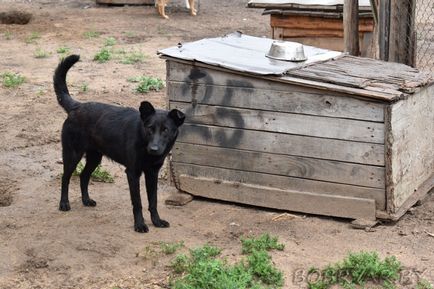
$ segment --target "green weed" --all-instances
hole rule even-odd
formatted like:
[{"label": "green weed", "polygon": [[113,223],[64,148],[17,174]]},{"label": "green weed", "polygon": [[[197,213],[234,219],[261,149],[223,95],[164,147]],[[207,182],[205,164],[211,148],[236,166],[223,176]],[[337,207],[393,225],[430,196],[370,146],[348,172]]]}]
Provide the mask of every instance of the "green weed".
[{"label": "green weed", "polygon": [[59,54],[68,54],[70,52],[70,48],[65,46],[61,46],[63,47],[60,47],[55,51]]},{"label": "green weed", "polygon": [[[230,264],[224,259],[218,258],[222,249],[208,245],[205,246],[190,250],[190,255],[180,254],[171,262],[171,267],[174,273],[179,274],[179,277],[171,281],[171,288],[176,289],[262,289],[282,288],[283,284],[283,274],[278,269],[274,267],[271,261],[271,257],[265,249],[257,250],[253,249],[246,258],[234,264]],[[258,243],[258,239],[250,239]],[[269,245],[268,250],[272,249]]]},{"label": "green weed", "polygon": [[8,31],[6,31],[5,33],[4,31],[4,36],[5,40],[11,40],[12,38],[12,32]]},{"label": "green weed", "polygon": [[26,44],[36,43],[37,40],[41,38],[40,33],[36,32],[32,32],[25,40]]},{"label": "green weed", "polygon": [[164,254],[169,255],[175,253],[177,250],[185,246],[183,241],[180,242],[171,243],[161,242],[160,245],[161,250]]},{"label": "green weed", "polygon": [[138,83],[138,84],[135,90],[140,93],[146,93],[150,91],[151,90],[158,91],[164,87],[164,83],[161,79],[153,77],[141,76],[142,77],[129,78],[128,81],[131,82]]},{"label": "green weed", "polygon": [[121,59],[121,63],[124,64],[132,64],[139,63],[143,62],[146,58],[146,56],[144,53],[140,52],[132,51],[134,52],[129,52],[124,54]]},{"label": "green weed", "polygon": [[254,251],[259,251],[263,250],[268,251],[272,249],[274,249],[282,251],[284,248],[284,244],[279,244],[277,238],[278,237],[270,237],[269,234],[264,234],[256,238],[243,238],[241,239],[242,247],[242,253],[245,254],[249,254],[253,252]]},{"label": "green weed", "polygon": [[395,288],[394,282],[399,278],[399,272],[401,268],[401,264],[394,256],[390,257],[386,257],[382,262],[376,252],[362,252],[358,253],[351,253],[341,262],[327,266],[325,269],[321,270],[314,268],[310,269],[310,273],[317,272],[321,277],[319,281],[307,284],[310,289],[324,289],[329,288],[334,285],[339,285],[345,288],[353,288],[357,285],[363,286],[368,281],[380,282],[384,288]]},{"label": "green weed", "polygon": [[422,280],[419,280],[416,286],[416,289],[433,289],[433,285],[428,281],[424,279],[420,279]]},{"label": "green weed", "polygon": [[34,54],[34,57],[37,58],[47,58],[49,55],[49,53],[41,48],[37,48]]},{"label": "green weed", "polygon": [[98,62],[100,63],[104,63],[108,61],[112,58],[112,54],[110,50],[106,48],[103,48],[95,55],[93,60]]},{"label": "green weed", "polygon": [[82,85],[80,87],[80,91],[84,93],[88,91],[88,84],[86,83],[82,83]]},{"label": "green weed", "polygon": [[17,87],[22,84],[25,80],[25,78],[19,74],[17,73],[13,73],[7,72],[0,75],[2,80],[2,85],[7,88],[13,88]]},{"label": "green weed", "polygon": [[[91,179],[97,182],[113,183],[115,179],[111,176],[109,172],[103,169],[102,169],[101,165],[98,165],[98,166],[93,172],[91,175]],[[73,173],[74,176],[79,176],[82,172],[84,168],[84,164],[80,161],[75,170]]]},{"label": "green weed", "polygon": [[90,30],[92,31],[88,31],[84,32],[83,36],[87,39],[91,39],[100,37],[101,33],[96,31]]},{"label": "green weed", "polygon": [[116,38],[113,37],[109,37],[105,39],[105,42],[104,46],[112,46],[116,45],[117,41],[116,42]]}]

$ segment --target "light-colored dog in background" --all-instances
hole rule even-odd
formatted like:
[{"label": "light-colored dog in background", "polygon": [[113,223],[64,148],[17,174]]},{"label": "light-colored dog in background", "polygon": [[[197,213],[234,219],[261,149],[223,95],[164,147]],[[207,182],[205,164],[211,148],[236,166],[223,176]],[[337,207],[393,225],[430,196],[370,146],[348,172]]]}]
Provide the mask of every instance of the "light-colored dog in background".
[{"label": "light-colored dog in background", "polygon": [[[160,15],[166,19],[170,19],[169,18],[165,13],[165,6],[168,4],[166,3],[170,0],[157,0],[156,3],[157,9]],[[195,8],[195,0],[185,0],[185,4],[188,10],[189,8],[190,10],[190,12],[192,16],[196,16],[197,12]]]}]

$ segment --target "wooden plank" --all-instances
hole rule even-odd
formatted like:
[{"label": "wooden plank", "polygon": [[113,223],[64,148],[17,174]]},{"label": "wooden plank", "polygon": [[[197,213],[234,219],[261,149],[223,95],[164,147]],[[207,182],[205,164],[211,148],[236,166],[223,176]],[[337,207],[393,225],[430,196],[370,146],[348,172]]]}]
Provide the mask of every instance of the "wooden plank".
[{"label": "wooden plank", "polygon": [[333,84],[322,81],[318,81],[288,76],[287,75],[279,77],[273,76],[260,76],[249,73],[239,71],[235,71],[198,62],[192,63],[188,61],[166,57],[164,58],[168,59],[167,65],[168,69],[167,80],[181,82],[192,82],[196,84],[221,85],[225,86],[230,85],[227,81],[232,79],[235,82],[240,81],[255,88],[269,89],[273,90],[274,86],[278,90],[285,90],[286,85],[290,84],[308,88],[317,89],[328,94],[341,95],[344,97],[359,97],[376,101],[383,101],[390,102],[398,99],[402,97],[404,93],[396,92],[392,94],[379,92]]},{"label": "wooden plank", "polygon": [[[345,51],[352,55],[358,56],[360,52],[359,37],[359,33],[358,26],[359,28],[358,4],[358,0],[344,0],[343,16],[344,32],[344,41]],[[373,30],[373,26],[372,28],[371,32]]]},{"label": "wooden plank", "polygon": [[349,56],[345,56],[334,61],[330,61],[316,64],[299,69],[288,71],[287,75],[303,78],[322,81],[352,87],[364,88],[370,90],[374,87],[377,88],[383,88],[383,91],[389,94],[394,94],[398,97],[402,91],[407,92],[414,92],[414,88],[422,86],[432,81],[432,74],[421,72],[411,67],[397,63],[387,63],[380,61],[371,59]]},{"label": "wooden plank", "polygon": [[242,83],[232,80],[231,85],[224,86],[214,85],[198,84],[191,82],[183,82],[167,81],[167,94],[170,101],[188,102],[194,105],[199,104],[205,104],[226,106],[250,109],[257,109],[270,111],[294,113],[352,119],[364,120],[378,122],[384,122],[384,104],[380,103],[342,96],[338,93],[325,93],[321,91],[312,89],[305,89],[299,86],[289,85],[282,86],[278,84],[272,89],[257,88],[255,82],[253,87],[240,86]]},{"label": "wooden plank", "polygon": [[384,177],[385,171],[384,167],[371,166],[308,158],[257,152],[206,146],[181,143],[177,143],[172,151],[174,161],[184,163],[230,169],[271,174],[284,176],[288,176],[314,180],[378,188],[385,188]]},{"label": "wooden plank", "polygon": [[291,177],[245,171],[197,165],[173,162],[176,179],[181,175],[188,175],[194,177],[214,178],[220,180],[257,185],[286,190],[305,192],[327,195],[333,195],[371,199],[375,200],[376,210],[385,210],[385,189],[371,188],[341,184]]},{"label": "wooden plank", "polygon": [[[281,29],[281,36],[286,39],[287,38],[295,38],[294,42],[300,42],[297,38],[313,37],[324,38],[335,38],[335,40],[339,42],[343,42],[343,38],[344,34],[342,30],[331,30],[309,29],[310,30],[302,29],[286,28],[276,27],[271,28],[277,29]],[[344,49],[336,49],[326,48],[321,46],[317,46],[326,49],[342,51]],[[314,46],[316,45],[307,44],[306,45]]]},{"label": "wooden plank", "polygon": [[[273,27],[277,27],[294,29],[315,30],[319,30],[328,31],[332,30],[339,31],[344,31],[344,25],[342,19],[336,19],[320,17],[305,16],[291,15],[271,15],[270,20],[270,25]],[[359,32],[372,32],[374,28],[374,24],[372,19],[366,18],[361,18],[359,24]]]},{"label": "wooden plank", "polygon": [[178,137],[178,141],[188,143],[233,148],[263,152],[301,156],[339,161],[372,165],[380,166],[384,166],[384,145],[345,141],[341,140],[319,138],[295,135],[237,129],[200,125],[184,124],[180,129],[180,133]]},{"label": "wooden plank", "polygon": [[391,13],[390,18],[389,47],[389,61],[412,65],[412,57],[415,52],[411,50],[415,48],[414,43],[410,43],[414,40],[412,34],[414,30],[415,6],[416,0],[408,0],[406,1],[392,1],[390,12]]},{"label": "wooden plank", "polygon": [[434,159],[433,155],[434,149],[434,85],[421,90],[417,93],[392,105],[389,110],[386,153],[389,208],[393,213],[400,208],[403,204],[418,188],[423,183],[431,177],[434,171]]},{"label": "wooden plank", "polygon": [[152,5],[156,2],[153,0],[96,0],[96,3],[99,4],[118,5],[142,5],[146,4],[148,5]]},{"label": "wooden plank", "polygon": [[180,185],[182,190],[195,195],[215,199],[223,200],[264,207],[315,214],[356,219],[375,219],[375,201],[368,199],[324,195],[286,190],[274,189],[265,187],[229,182],[208,178],[198,178],[182,175],[180,177]]},{"label": "wooden plank", "polygon": [[179,102],[170,102],[170,108],[178,108],[186,114],[186,121],[189,123],[204,124],[227,127],[293,134],[355,141],[384,144],[384,125],[381,123],[326,117],[321,117],[298,114],[281,113],[272,111],[232,108],[230,107],[183,103]]}]

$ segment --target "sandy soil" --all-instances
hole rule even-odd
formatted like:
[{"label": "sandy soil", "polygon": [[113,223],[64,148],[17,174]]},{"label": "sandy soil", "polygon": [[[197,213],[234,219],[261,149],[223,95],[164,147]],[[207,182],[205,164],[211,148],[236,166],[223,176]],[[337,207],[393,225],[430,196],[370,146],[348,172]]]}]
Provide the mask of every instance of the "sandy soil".
[{"label": "sandy soil", "polygon": [[[168,12],[171,17],[169,21],[160,18],[153,7],[115,7],[97,6],[91,0],[44,0],[22,1],[3,0],[0,4],[0,11],[16,7],[33,13],[33,20],[27,25],[0,25],[0,72],[18,72],[26,77],[26,82],[17,89],[0,89],[0,289],[30,288],[167,288],[170,271],[167,266],[172,257],[159,253],[159,242],[184,241],[188,249],[209,242],[224,249],[223,254],[233,259],[240,251],[239,237],[244,234],[257,234],[268,232],[278,237],[286,246],[285,251],[273,253],[275,264],[285,272],[285,288],[302,288],[307,285],[301,278],[311,266],[322,266],[340,259],[349,251],[377,250],[381,256],[396,255],[408,269],[402,277],[403,288],[414,288],[419,275],[434,282],[434,220],[434,196],[430,196],[421,206],[415,208],[396,223],[380,225],[369,231],[351,229],[347,220],[297,214],[273,220],[280,212],[205,200],[196,200],[183,207],[164,206],[164,200],[173,190],[164,179],[160,184],[160,215],[172,223],[170,229],[157,229],[150,224],[150,234],[138,234],[133,231],[133,221],[127,183],[122,168],[114,163],[104,160],[103,164],[115,177],[115,184],[91,183],[91,193],[98,203],[96,208],[82,207],[80,200],[78,180],[74,179],[71,186],[71,211],[67,213],[58,211],[61,165],[60,128],[66,115],[57,104],[52,89],[52,73],[59,59],[56,49],[66,45],[75,53],[80,53],[83,59],[69,74],[70,91],[81,101],[92,100],[136,107],[145,98],[159,107],[165,107],[165,91],[150,93],[144,96],[133,92],[133,84],[126,81],[130,76],[151,75],[165,79],[165,62],[156,56],[156,51],[182,42],[222,35],[238,30],[257,36],[269,36],[268,17],[262,16],[259,10],[245,9],[245,0],[201,0],[199,16],[192,18],[175,0]],[[144,52],[148,57],[144,63],[129,65],[122,64],[115,60],[101,65],[91,60],[109,35],[118,38],[116,49]],[[51,53],[47,58],[40,59],[33,57],[38,47]],[[101,37],[88,39],[83,36],[88,31],[100,31]],[[36,32],[40,37],[31,42],[29,37]],[[81,92],[82,84],[87,84],[89,90]],[[146,221],[149,225],[149,216],[145,214]]]}]

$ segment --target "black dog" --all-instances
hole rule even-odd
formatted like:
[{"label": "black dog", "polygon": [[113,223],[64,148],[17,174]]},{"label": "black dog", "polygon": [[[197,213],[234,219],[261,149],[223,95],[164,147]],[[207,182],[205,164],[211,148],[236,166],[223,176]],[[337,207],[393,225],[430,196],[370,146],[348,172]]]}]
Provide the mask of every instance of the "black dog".
[{"label": "black dog", "polygon": [[157,227],[169,227],[169,222],[160,219],[157,209],[157,191],[158,173],[165,159],[172,147],[178,135],[178,127],[183,124],[185,116],[181,111],[174,109],[170,111],[157,110],[147,101],[142,102],[138,111],[132,108],[126,108],[95,102],[81,103],[71,98],[66,83],[66,75],[68,71],[79,59],[79,55],[71,55],[63,60],[58,66],[54,74],[54,87],[59,103],[69,115],[63,124],[62,137],[64,171],[62,179],[61,196],[59,209],[63,211],[71,210],[68,198],[68,188],[71,175],[84,154],[86,155],[86,164],[80,176],[80,182],[82,197],[82,201],[85,206],[96,206],[96,202],[89,197],[88,185],[91,174],[100,163],[103,155],[125,166],[129,185],[134,217],[134,227],[136,232],[148,232],[148,228],[144,222],[140,192],[140,177],[143,171],[145,177],[147,194],[152,223]]}]

